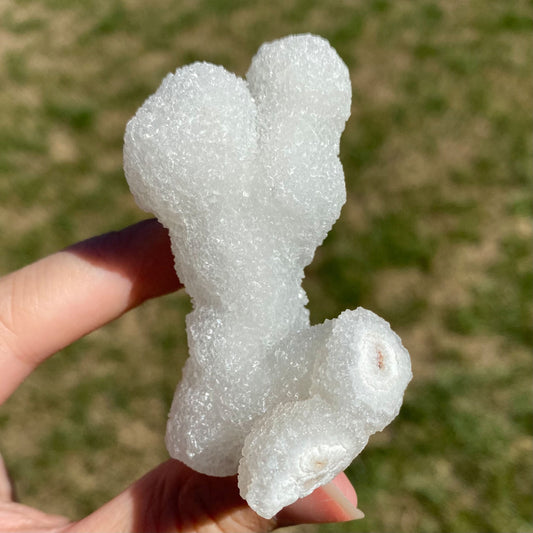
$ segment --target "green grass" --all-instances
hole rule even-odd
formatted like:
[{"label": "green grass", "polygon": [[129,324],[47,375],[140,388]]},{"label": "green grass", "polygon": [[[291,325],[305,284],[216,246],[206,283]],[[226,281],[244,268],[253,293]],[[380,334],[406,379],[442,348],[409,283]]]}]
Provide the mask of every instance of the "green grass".
[{"label": "green grass", "polygon": [[[348,470],[367,518],[354,524],[316,527],[320,532],[530,532],[533,477],[532,347],[532,149],[531,2],[393,0],[343,1],[202,2],[94,0],[4,0],[0,8],[0,273],[5,273],[78,240],[129,224],[144,217],[134,204],[122,174],[122,138],[126,122],[167,72],[197,59],[217,62],[242,75],[260,43],[289,33],[316,32],[328,38],[348,64],[352,76],[353,108],[341,145],[348,197],[342,216],[306,271],[312,321],[318,322],[361,304],[382,314],[400,334],[412,357],[414,377],[398,420],[373,439]],[[88,513],[166,457],[163,441],[166,416],[186,353],[184,321],[190,305],[185,295],[172,295],[147,304],[66,349],[37,371],[0,410],[0,448],[13,472],[23,502],[76,518]]]},{"label": "green grass", "polygon": [[[468,305],[449,311],[447,323],[450,330],[466,335],[484,332],[498,333],[518,344],[522,344],[526,347],[532,346],[533,340],[530,309],[533,288],[533,275],[530,262],[530,241],[511,234],[501,242],[501,254],[496,262],[487,269],[487,276],[485,280],[472,288],[472,302]],[[513,279],[513,283],[507,284],[508,279]]]}]

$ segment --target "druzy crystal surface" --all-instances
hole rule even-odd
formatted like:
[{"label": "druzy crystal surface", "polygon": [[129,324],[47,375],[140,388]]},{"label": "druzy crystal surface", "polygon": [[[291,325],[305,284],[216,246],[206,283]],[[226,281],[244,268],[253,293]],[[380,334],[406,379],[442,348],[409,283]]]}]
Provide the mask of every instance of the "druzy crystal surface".
[{"label": "druzy crystal surface", "polygon": [[338,318],[311,327],[302,284],[304,269],[338,217],[345,198],[344,174],[338,157],[340,137],[350,113],[351,87],[348,69],[326,40],[312,35],[294,35],[261,46],[244,80],[209,63],[194,63],[166,76],[156,93],[149,97],[126,126],[124,160],[126,179],[140,207],[154,214],[169,231],[177,273],[192,300],[193,310],[186,318],[189,352],[169,415],[166,439],[169,454],[206,475],[225,476],[238,473],[241,494],[260,515],[268,517],[332,479],[358,455],[372,433],[382,430],[398,413],[411,372],[409,355],[387,322],[363,308],[343,312]]}]

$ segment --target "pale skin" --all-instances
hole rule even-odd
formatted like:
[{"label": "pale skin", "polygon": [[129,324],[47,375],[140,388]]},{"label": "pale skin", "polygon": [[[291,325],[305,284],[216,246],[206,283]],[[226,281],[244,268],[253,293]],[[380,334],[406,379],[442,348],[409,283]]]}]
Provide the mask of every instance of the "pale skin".
[{"label": "pale skin", "polygon": [[[77,244],[0,278],[0,405],[4,402],[33,370],[56,352],[88,333],[104,325],[147,300],[180,289],[181,285],[175,274],[167,231],[154,220],[148,220],[122,230],[99,236]],[[347,477],[341,473],[332,482],[286,508],[270,521],[255,514],[239,496],[235,477],[219,478],[205,476],[172,459],[162,463],[106,504],[81,520],[72,521],[65,517],[49,514],[14,501],[13,488],[0,455],[0,533],[27,532],[89,533],[164,532],[232,533],[270,531],[283,526],[304,523],[337,522],[362,518],[363,514],[357,507],[357,496]]]}]

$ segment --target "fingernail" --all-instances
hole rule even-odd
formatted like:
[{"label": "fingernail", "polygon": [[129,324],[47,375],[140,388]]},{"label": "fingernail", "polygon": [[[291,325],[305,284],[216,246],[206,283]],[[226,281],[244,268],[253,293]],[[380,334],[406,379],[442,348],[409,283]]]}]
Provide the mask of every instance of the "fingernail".
[{"label": "fingernail", "polygon": [[356,491],[344,473],[339,475],[327,484],[318,488],[310,495],[297,501],[285,508],[277,515],[278,527],[307,523],[342,522],[360,519],[366,515],[358,508]]},{"label": "fingernail", "polygon": [[352,520],[356,520],[364,518],[365,516],[364,512],[359,509],[360,508],[354,508],[353,511]]},{"label": "fingernail", "polygon": [[353,487],[349,486],[350,491],[349,492],[343,484],[340,488],[338,479],[335,479],[323,487],[324,491],[337,503],[344,512],[346,516],[345,521],[361,519],[365,517],[364,513],[356,506],[357,500]]}]

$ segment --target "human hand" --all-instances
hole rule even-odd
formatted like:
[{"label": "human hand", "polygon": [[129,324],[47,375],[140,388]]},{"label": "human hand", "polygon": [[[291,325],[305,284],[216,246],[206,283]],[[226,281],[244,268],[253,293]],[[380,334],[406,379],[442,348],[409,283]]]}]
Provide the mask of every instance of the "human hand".
[{"label": "human hand", "polygon": [[[156,220],[148,220],[122,230],[84,241],[23,268],[0,279],[0,404],[4,402],[17,387],[40,363],[62,348],[148,299],[174,291],[181,287],[174,271],[167,233]],[[358,510],[355,491],[344,474],[340,474],[332,482],[286,508],[271,520],[263,519],[251,510],[239,496],[236,477],[216,478],[197,473],[176,460],[169,460],[158,466],[102,507],[80,521],[72,522],[64,517],[50,515],[13,501],[12,487],[0,456],[0,532],[134,532],[243,532],[270,531],[277,527],[301,523],[342,521],[360,518],[364,515]]]}]

